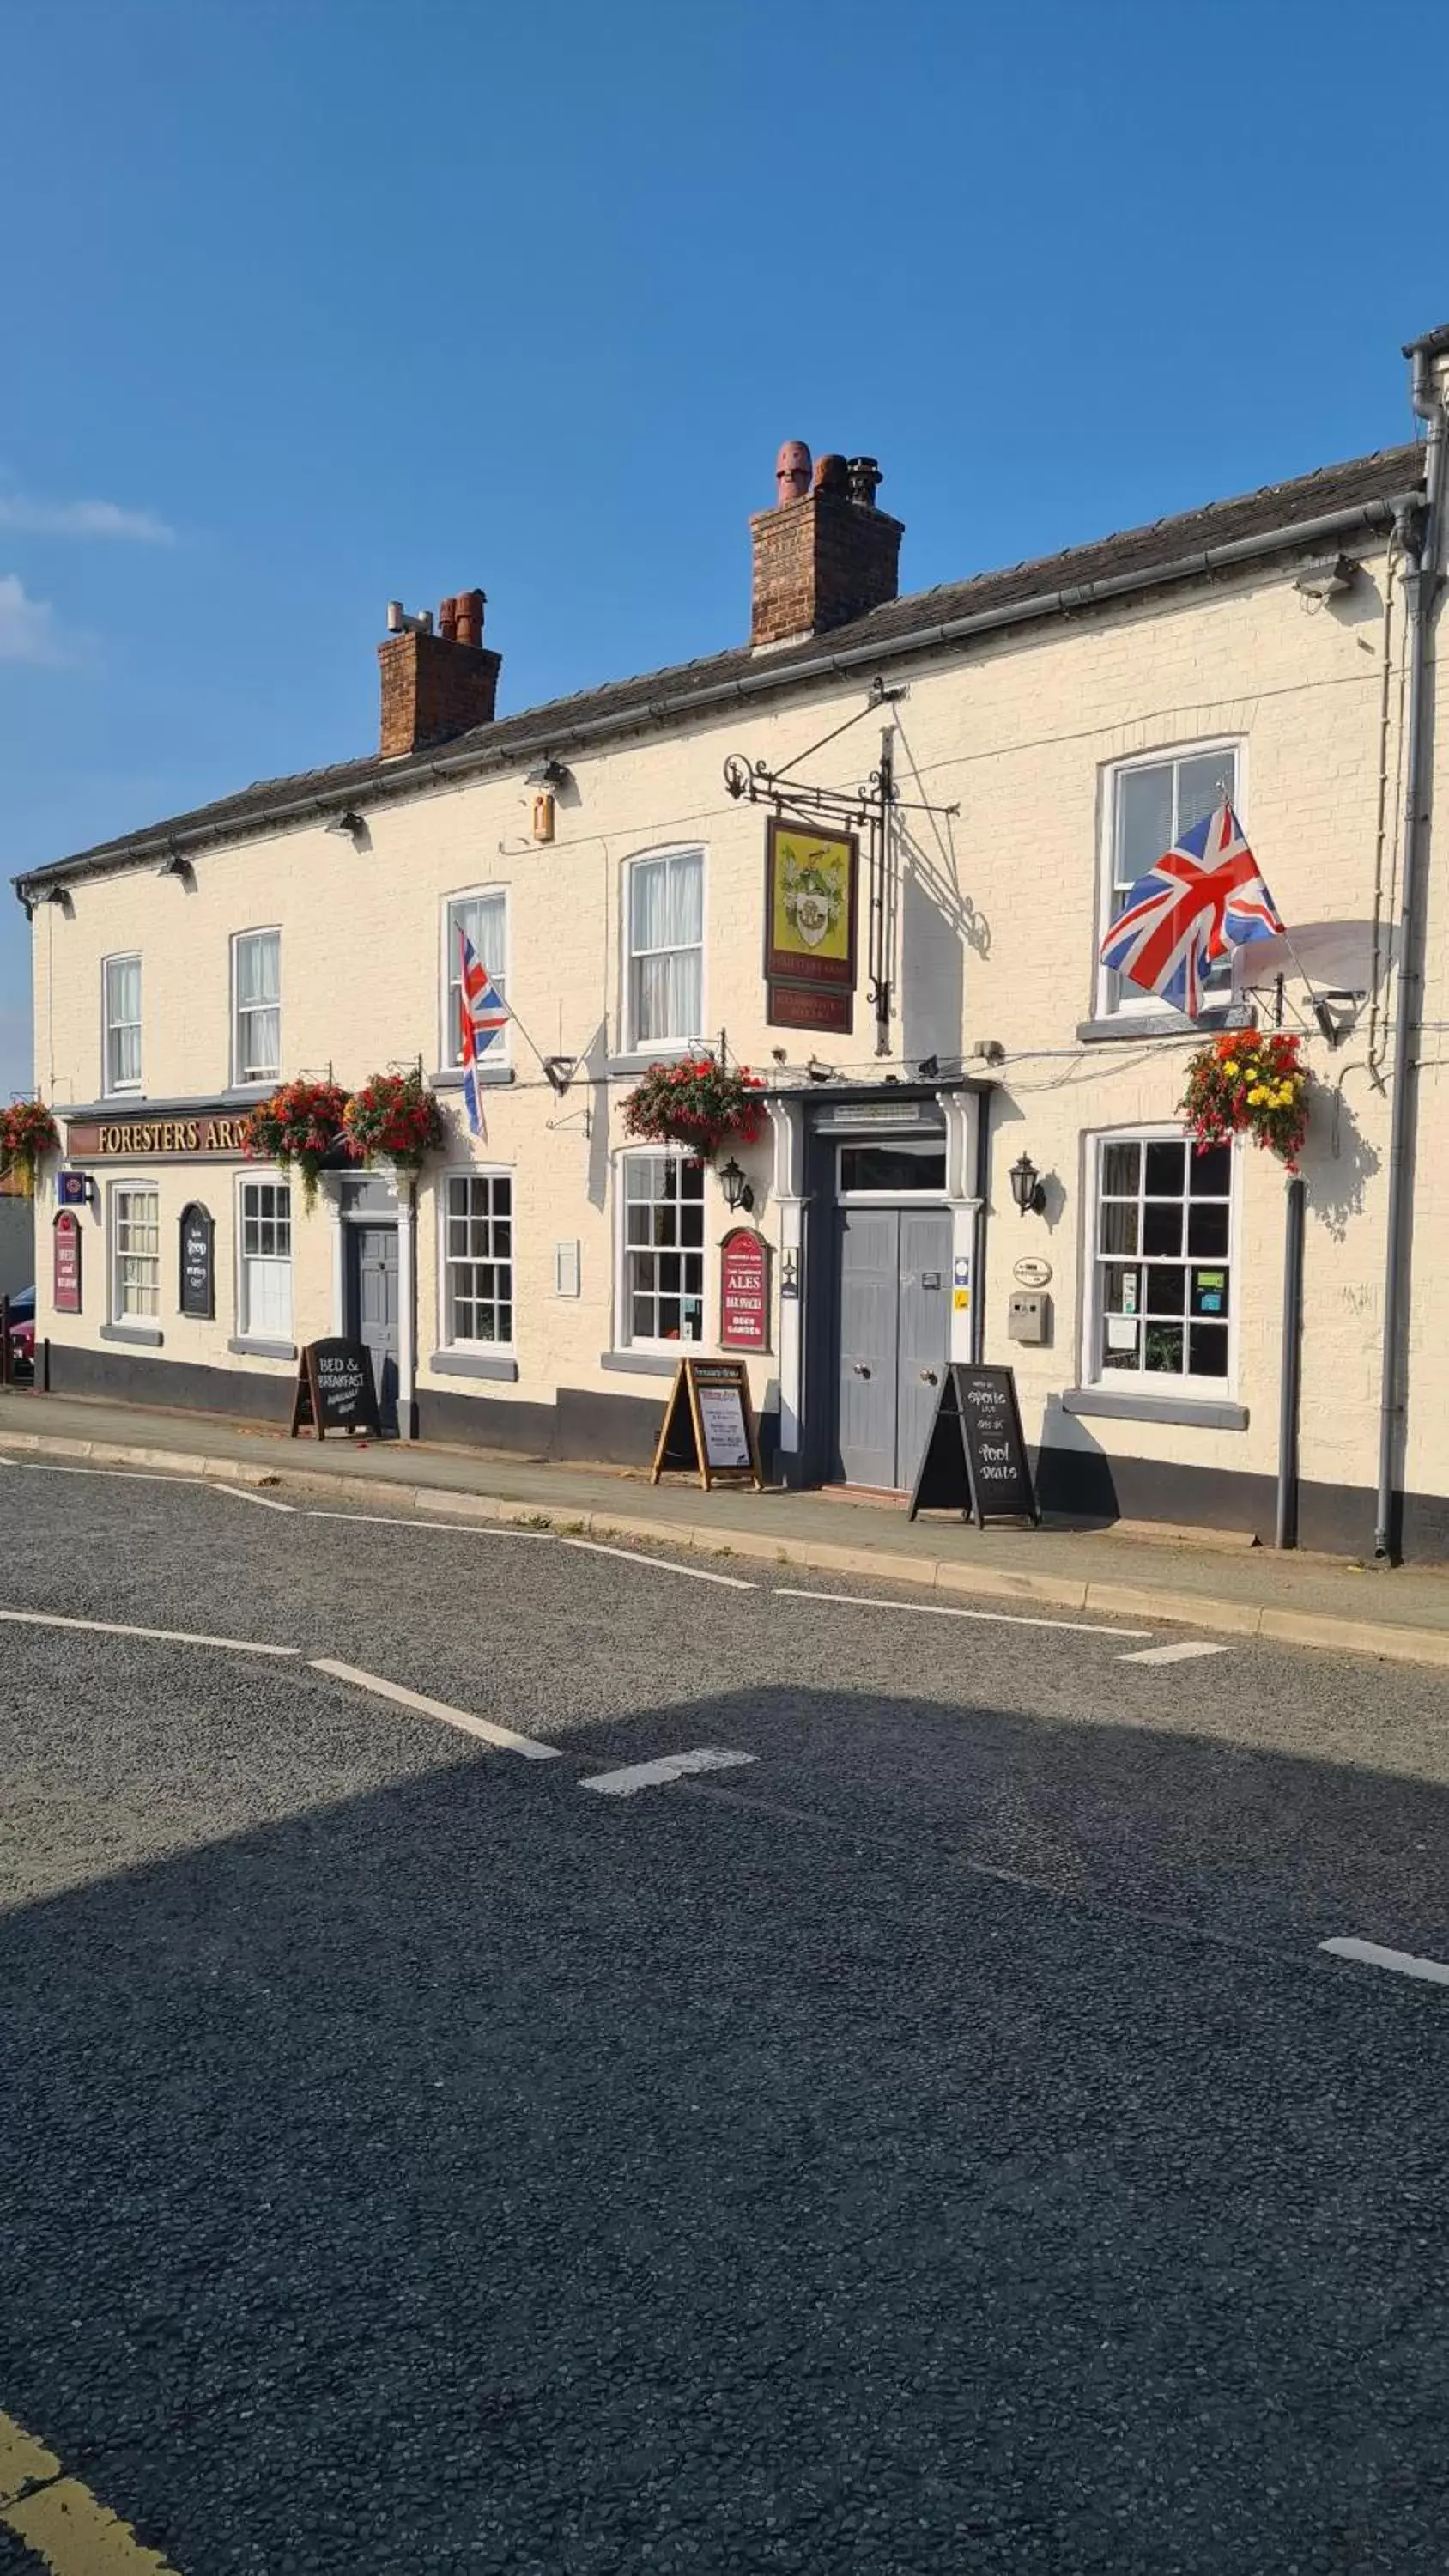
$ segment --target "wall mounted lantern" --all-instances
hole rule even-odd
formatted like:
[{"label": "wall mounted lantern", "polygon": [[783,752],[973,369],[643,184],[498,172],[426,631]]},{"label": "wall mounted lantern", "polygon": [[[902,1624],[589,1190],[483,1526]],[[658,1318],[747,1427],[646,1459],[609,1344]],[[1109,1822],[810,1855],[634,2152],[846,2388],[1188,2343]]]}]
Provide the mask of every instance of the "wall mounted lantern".
[{"label": "wall mounted lantern", "polygon": [[1033,1213],[1042,1214],[1046,1205],[1045,1189],[1036,1167],[1025,1151],[1009,1171],[1014,1200],[1021,1214]]},{"label": "wall mounted lantern", "polygon": [[720,1184],[728,1207],[733,1214],[743,1209],[748,1213],[754,1209],[754,1190],[733,1155],[719,1173]]}]

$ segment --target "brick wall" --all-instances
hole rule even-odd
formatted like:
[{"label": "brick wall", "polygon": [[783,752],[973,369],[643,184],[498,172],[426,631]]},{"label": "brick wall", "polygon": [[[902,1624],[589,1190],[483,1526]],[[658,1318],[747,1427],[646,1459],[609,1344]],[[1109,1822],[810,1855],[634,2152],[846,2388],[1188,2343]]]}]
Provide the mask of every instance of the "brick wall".
[{"label": "brick wall", "polygon": [[757,647],[831,629],[896,598],[902,523],[882,512],[835,493],[818,492],[752,518],[753,565],[752,641]]},{"label": "brick wall", "polygon": [[439,635],[412,631],[389,637],[378,646],[381,687],[381,756],[394,757],[446,741],[493,720],[501,656],[490,649],[463,644]]}]

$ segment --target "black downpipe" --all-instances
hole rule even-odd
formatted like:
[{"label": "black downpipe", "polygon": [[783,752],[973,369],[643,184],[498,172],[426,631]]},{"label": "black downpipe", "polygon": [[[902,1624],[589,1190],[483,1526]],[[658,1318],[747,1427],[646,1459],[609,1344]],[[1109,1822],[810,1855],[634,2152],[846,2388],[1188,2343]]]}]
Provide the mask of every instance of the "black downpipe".
[{"label": "black downpipe", "polygon": [[1305,1183],[1300,1175],[1288,1181],[1285,1205],[1285,1234],[1279,1446],[1274,1545],[1282,1551],[1298,1546],[1299,1498],[1299,1449],[1305,1217]]}]

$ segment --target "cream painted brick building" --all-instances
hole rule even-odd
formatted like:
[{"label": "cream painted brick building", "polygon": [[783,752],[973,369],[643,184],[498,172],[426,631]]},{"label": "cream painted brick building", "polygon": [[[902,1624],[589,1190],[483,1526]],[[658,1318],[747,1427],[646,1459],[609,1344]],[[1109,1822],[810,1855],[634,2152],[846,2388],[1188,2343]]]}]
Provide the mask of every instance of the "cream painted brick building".
[{"label": "cream painted brick building", "polygon": [[[1273,1531],[1279,1493],[1287,1189],[1280,1166],[1243,1145],[1199,1166],[1183,1152],[1177,1106],[1198,1030],[1099,969],[1099,941],[1125,884],[1222,789],[1231,796],[1286,922],[1322,938],[1323,1033],[1296,969],[1284,989],[1315,1080],[1305,1185],[1298,1525],[1304,1543],[1371,1552],[1383,1427],[1386,1241],[1396,1085],[1417,1082],[1416,1142],[1402,1198],[1408,1276],[1391,1413],[1396,1546],[1449,1554],[1449,1397],[1435,1295],[1449,1256],[1445,1099],[1449,918],[1433,839],[1406,846],[1412,578],[1425,507],[1425,449],[1411,445],[1054,559],[905,600],[894,597],[894,542],[867,471],[825,459],[813,493],[788,478],[753,538],[789,576],[757,599],[753,646],[499,721],[478,593],[386,642],[381,754],[241,795],[32,873],[37,1089],[56,1111],[65,1150],[42,1180],[39,1326],[54,1389],[286,1420],[301,1344],[346,1329],[367,1339],[403,1436],[622,1463],[647,1459],[680,1347],[718,1348],[720,1240],[733,1224],[716,1174],[629,1143],[621,1104],[643,1065],[706,1044],[767,1078],[768,1133],[738,1153],[770,1259],[768,1348],[748,1363],[772,1471],[791,1479],[908,1488],[946,1356],[1011,1363],[1048,1506]],[[867,979],[871,887],[862,863],[852,1029],[780,1026],[761,976],[767,795],[731,795],[726,760],[818,792],[866,781],[888,735],[894,775],[881,878],[895,915],[882,1054]],[[419,1061],[446,1106],[450,1143],[412,1181],[336,1168],[306,1215],[297,1184],[239,1154],[238,1120],[280,1078],[330,1071],[343,1086]],[[464,1120],[448,991],[458,922],[472,927],[515,1016],[485,1060],[485,1138]],[[1416,855],[1424,972],[1404,1067],[1396,1047],[1393,939]],[[50,1243],[62,1173],[82,1176],[80,1311],[57,1311]],[[1273,988],[1212,995],[1213,1025],[1273,1017]],[[1050,1272],[1022,1341],[1010,1313],[1020,1262]],[[1008,1168],[1025,1155],[1042,1179],[1042,1212],[1016,1207]],[[211,1244],[183,1297],[182,1220]]]}]

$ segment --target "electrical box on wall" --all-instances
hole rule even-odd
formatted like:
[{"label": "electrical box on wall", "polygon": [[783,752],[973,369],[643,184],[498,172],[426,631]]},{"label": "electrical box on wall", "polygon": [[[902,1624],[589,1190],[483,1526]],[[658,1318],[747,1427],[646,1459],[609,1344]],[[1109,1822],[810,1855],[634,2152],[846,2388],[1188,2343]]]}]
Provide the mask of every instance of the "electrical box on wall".
[{"label": "electrical box on wall", "polygon": [[1009,1339],[1022,1344],[1047,1344],[1051,1337],[1051,1300],[1048,1292],[1013,1290],[1008,1301],[1007,1333]]}]

